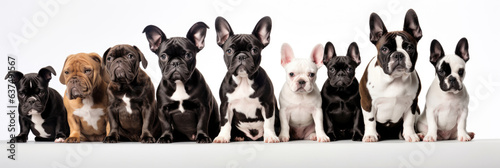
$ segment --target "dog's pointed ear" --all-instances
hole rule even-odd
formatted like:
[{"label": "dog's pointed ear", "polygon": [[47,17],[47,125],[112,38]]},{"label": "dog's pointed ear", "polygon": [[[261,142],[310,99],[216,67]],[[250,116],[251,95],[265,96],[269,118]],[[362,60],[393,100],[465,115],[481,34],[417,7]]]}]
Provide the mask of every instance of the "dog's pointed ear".
[{"label": "dog's pointed ear", "polygon": [[107,60],[108,54],[111,49],[111,47],[109,48],[105,51],[103,55],[102,66],[105,67],[107,63]]},{"label": "dog's pointed ear", "polygon": [[316,64],[317,68],[320,68],[323,64],[324,50],[322,45],[320,44],[319,44],[315,46],[311,54],[311,60]]},{"label": "dog's pointed ear", "polygon": [[293,51],[290,45],[286,43],[284,43],[281,48],[281,65],[284,67],[289,63],[295,58],[294,55]]},{"label": "dog's pointed ear", "polygon": [[270,40],[270,36],[272,25],[272,21],[270,17],[268,16],[266,16],[259,20],[259,21],[252,32],[252,33],[264,46],[265,47],[269,44]]},{"label": "dog's pointed ear", "polygon": [[198,51],[202,50],[204,48],[205,44],[205,42],[206,32],[209,27],[203,22],[197,22],[191,27],[186,36],[191,42],[193,42],[198,49]]},{"label": "dog's pointed ear", "polygon": [[67,61],[70,56],[68,56],[65,61],[63,65],[63,69],[61,71],[59,79],[60,83],[64,85],[66,84],[65,74],[64,70],[65,71],[64,69],[66,65]]},{"label": "dog's pointed ear", "polygon": [[25,75],[21,72],[17,71],[10,71],[6,74],[5,79],[6,80],[8,80],[10,78],[9,82],[10,82],[16,85],[16,87],[19,86],[19,82],[24,76]]},{"label": "dog's pointed ear", "polygon": [[221,48],[229,38],[229,37],[234,35],[233,31],[227,20],[222,17],[218,16],[220,17],[217,17],[215,22],[215,26],[217,37],[217,43]]},{"label": "dog's pointed ear", "polygon": [[[99,66],[100,64],[100,73],[99,73],[101,76],[102,80],[106,82],[107,83],[111,82],[110,81],[110,78],[108,73],[107,72],[105,68],[105,65],[101,62],[103,62],[101,57],[96,53],[91,53],[89,54],[92,59],[93,60],[98,63]],[[95,72],[95,69],[94,70]]]},{"label": "dog's pointed ear", "polygon": [[134,45],[133,48],[135,49],[138,54],[143,67],[145,70],[147,67],[148,63],[144,55],[139,49],[139,48]]},{"label": "dog's pointed ear", "polygon": [[441,45],[438,41],[434,39],[431,43],[430,52],[430,61],[435,67],[439,59],[445,56],[444,50],[443,49]]},{"label": "dog's pointed ear", "polygon": [[370,16],[369,24],[370,28],[370,40],[373,44],[377,45],[376,44],[380,39],[383,35],[387,34],[387,30],[382,20],[378,14],[374,13],[373,12]]},{"label": "dog's pointed ear", "polygon": [[42,78],[48,82],[52,79],[51,73],[52,74],[55,76],[56,76],[56,73],[52,66],[46,66],[48,67],[41,68],[38,73],[38,76],[42,77]]},{"label": "dog's pointed ear", "polygon": [[357,65],[359,65],[361,63],[360,54],[358,46],[356,42],[352,42],[349,46],[348,51],[346,55],[346,56],[351,58],[356,64]]},{"label": "dog's pointed ear", "polygon": [[415,38],[417,42],[422,38],[422,33],[421,28],[419,24],[418,18],[415,11],[413,9],[409,9],[406,14],[404,23],[404,27],[403,30],[411,35]]},{"label": "dog's pointed ear", "polygon": [[327,42],[324,49],[324,51],[323,62],[326,66],[331,59],[332,61],[332,58],[337,56],[335,50],[334,46],[331,42]]},{"label": "dog's pointed ear", "polygon": [[152,25],[149,25],[144,28],[143,33],[146,33],[146,37],[149,43],[150,49],[152,52],[157,53],[158,50],[161,43],[168,40],[166,36],[161,29],[156,26]]},{"label": "dog's pointed ear", "polygon": [[460,57],[466,62],[469,60],[469,52],[468,48],[469,48],[468,44],[468,40],[466,38],[462,38],[457,44],[455,52],[456,55]]}]

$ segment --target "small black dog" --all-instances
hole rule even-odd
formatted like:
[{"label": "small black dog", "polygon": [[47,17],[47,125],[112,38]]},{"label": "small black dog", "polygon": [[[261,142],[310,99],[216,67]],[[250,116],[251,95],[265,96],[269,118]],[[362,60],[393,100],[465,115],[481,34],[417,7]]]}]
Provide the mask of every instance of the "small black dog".
[{"label": "small black dog", "polygon": [[30,129],[35,136],[35,141],[46,141],[63,142],[69,133],[69,126],[67,122],[67,113],[61,95],[55,90],[48,86],[49,82],[52,78],[51,73],[56,75],[55,71],[50,65],[39,70],[39,73],[30,73],[25,75],[18,71],[9,71],[5,78],[6,79],[11,78],[11,82],[15,85],[17,90],[19,103],[19,113],[20,133],[15,138],[15,142],[25,142],[28,140],[28,136]]},{"label": "small black dog", "polygon": [[324,125],[326,134],[328,135],[331,141],[346,139],[351,139],[359,142],[362,139],[364,130],[363,117],[361,112],[360,97],[358,89],[359,83],[355,76],[355,70],[361,61],[358,47],[355,42],[351,43],[348,49],[347,56],[336,56],[335,50],[332,43],[328,42],[325,46],[324,59],[323,61],[327,68],[328,78],[325,82],[321,91],[322,99],[322,107],[324,115]]}]

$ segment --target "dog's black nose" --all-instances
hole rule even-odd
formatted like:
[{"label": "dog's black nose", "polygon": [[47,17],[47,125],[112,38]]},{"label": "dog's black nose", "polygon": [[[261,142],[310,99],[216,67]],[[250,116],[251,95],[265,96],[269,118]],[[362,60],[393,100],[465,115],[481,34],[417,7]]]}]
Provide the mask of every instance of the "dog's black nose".
[{"label": "dog's black nose", "polygon": [[302,80],[298,82],[300,85],[304,85],[306,82],[303,80]]},{"label": "dog's black nose", "polygon": [[31,97],[30,98],[29,97],[27,101],[30,105],[35,103],[36,99],[37,98]]},{"label": "dog's black nose", "polygon": [[392,56],[397,60],[403,60],[404,58],[404,54],[399,52],[396,53]]},{"label": "dog's black nose", "polygon": [[172,60],[171,63],[172,66],[177,67],[180,65],[180,60],[174,59],[176,60]]},{"label": "dog's black nose", "polygon": [[451,76],[450,75],[449,79],[448,79],[450,83],[455,82],[457,81],[455,77]]},{"label": "dog's black nose", "polygon": [[246,55],[242,54],[238,56],[238,60],[243,61],[247,59],[249,57]]}]

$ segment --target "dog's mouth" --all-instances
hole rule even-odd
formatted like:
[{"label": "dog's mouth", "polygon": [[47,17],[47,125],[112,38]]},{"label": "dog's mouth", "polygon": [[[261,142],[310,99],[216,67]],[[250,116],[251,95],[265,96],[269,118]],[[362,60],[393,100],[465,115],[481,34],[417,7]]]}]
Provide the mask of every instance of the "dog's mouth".
[{"label": "dog's mouth", "polygon": [[70,99],[73,99],[82,98],[82,99],[88,96],[89,95],[89,91],[87,87],[85,90],[84,90],[80,88],[76,87],[72,87],[69,91],[69,95]]},{"label": "dog's mouth", "polygon": [[332,80],[330,80],[330,85],[334,87],[347,87],[351,85],[353,80],[351,79],[353,78],[341,77],[336,77],[336,79]]}]

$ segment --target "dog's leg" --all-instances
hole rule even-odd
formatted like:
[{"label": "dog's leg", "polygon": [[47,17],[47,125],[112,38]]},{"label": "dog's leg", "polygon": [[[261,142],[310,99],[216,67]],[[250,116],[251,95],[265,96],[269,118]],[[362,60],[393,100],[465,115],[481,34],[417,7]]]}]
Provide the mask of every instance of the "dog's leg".
[{"label": "dog's leg", "polygon": [[420,139],[416,133],[414,127],[415,129],[415,124],[416,114],[413,114],[411,110],[411,109],[404,113],[403,116],[403,135],[404,139],[408,142],[416,142],[420,141]]},{"label": "dog's leg", "polygon": [[461,111],[460,112],[458,119],[457,128],[457,132],[458,136],[457,139],[463,142],[472,140],[471,139],[471,134],[473,137],[474,133],[468,133],[466,130],[466,119],[468,115],[468,109],[466,108]]},{"label": "dog's leg", "polygon": [[199,108],[200,114],[200,115],[198,118],[197,128],[197,132],[196,139],[197,143],[211,143],[212,141],[208,134],[208,125],[210,118],[210,113],[206,107],[202,106]]},{"label": "dog's leg", "polygon": [[[277,136],[274,128],[275,118],[275,113],[276,113],[274,105],[264,105],[263,112],[262,111],[263,116],[265,113],[264,120],[264,142],[269,143],[277,143],[279,142],[279,138]],[[270,114],[267,113],[271,112],[270,113]]]},{"label": "dog's leg", "polygon": [[286,111],[287,111],[285,107],[283,107],[280,111],[280,118],[281,130],[279,136],[279,140],[282,142],[288,142],[290,139],[290,127],[289,125],[290,115],[285,112]]},{"label": "dog's leg", "polygon": [[365,130],[362,142],[377,142],[378,140],[378,134],[376,130],[376,117],[375,119],[376,113],[376,109],[374,108],[373,107],[371,112],[368,112],[363,109],[362,110],[365,127]]},{"label": "dog's leg", "polygon": [[424,142],[432,142],[437,141],[437,129],[438,131],[437,124],[437,120],[436,115],[437,111],[434,110],[436,109],[426,107],[424,111],[427,123],[427,133],[426,133],[424,138],[423,139]]},{"label": "dog's leg", "polygon": [[216,143],[226,143],[230,142],[231,134],[231,125],[233,116],[233,112],[231,111],[229,106],[227,102],[222,102],[220,110],[221,114],[221,122],[222,126],[220,131],[218,135],[214,140],[213,142]]},{"label": "dog's leg", "polygon": [[317,141],[320,142],[329,142],[330,140],[330,138],[325,134],[323,124],[323,112],[321,108],[315,108],[314,112],[312,114],[313,120],[314,120],[316,136],[317,136]]}]

